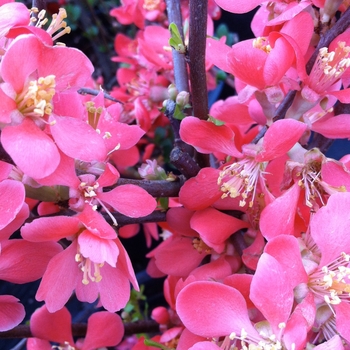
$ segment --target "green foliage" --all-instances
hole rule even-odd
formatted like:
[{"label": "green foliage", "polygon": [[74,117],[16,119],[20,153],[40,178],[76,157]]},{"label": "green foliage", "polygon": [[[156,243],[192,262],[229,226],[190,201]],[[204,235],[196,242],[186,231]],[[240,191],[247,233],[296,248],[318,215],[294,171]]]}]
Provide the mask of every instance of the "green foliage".
[{"label": "green foliage", "polygon": [[217,28],[215,32],[215,37],[219,38],[224,37],[226,37],[226,44],[229,46],[231,46],[237,42],[238,42],[238,37],[236,33],[230,32],[227,25],[223,23],[217,27]]},{"label": "green foliage", "polygon": [[208,121],[209,121],[216,125],[216,126],[220,126],[225,125],[225,122],[224,122],[209,115]]},{"label": "green foliage", "polygon": [[[141,287],[139,292],[133,289],[132,289],[129,301],[125,307],[122,316],[125,322],[133,322],[143,320],[147,317],[144,316],[148,314],[148,304],[146,300],[147,299],[145,295],[144,294],[144,285],[139,286]],[[142,302],[143,306],[143,311],[140,305]]]},{"label": "green foliage", "polygon": [[178,29],[175,23],[170,23],[169,28],[169,32],[170,30],[171,37],[169,40],[169,45],[181,53],[185,53],[186,51],[186,47],[182,39]]},{"label": "green foliage", "polygon": [[150,339],[146,339],[145,338],[144,343],[146,346],[150,346],[158,348],[164,350],[174,350],[170,348],[169,348],[164,345],[154,341]]}]

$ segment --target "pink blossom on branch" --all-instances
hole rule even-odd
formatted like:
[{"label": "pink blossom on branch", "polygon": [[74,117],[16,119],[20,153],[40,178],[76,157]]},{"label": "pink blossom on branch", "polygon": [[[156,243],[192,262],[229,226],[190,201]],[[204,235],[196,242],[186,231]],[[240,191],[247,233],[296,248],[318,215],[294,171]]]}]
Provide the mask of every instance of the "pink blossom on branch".
[{"label": "pink blossom on branch", "polygon": [[[0,106],[2,112],[0,118],[2,125],[1,141],[5,149],[20,168],[27,174],[35,178],[41,178],[50,174],[56,169],[60,159],[57,147],[46,129],[49,124],[58,128],[65,125],[65,121],[69,122],[71,118],[58,116],[56,120],[63,121],[54,125],[55,105],[60,101],[60,95],[70,95],[72,101],[80,98],[75,91],[86,83],[92,72],[92,65],[85,55],[75,49],[58,46],[53,47],[45,45],[36,37],[32,35],[23,35],[16,38],[11,44],[2,60],[1,71],[3,82],[0,86],[1,99]],[[76,156],[86,160],[101,159],[101,149],[103,145],[99,146],[98,136],[91,133],[89,141],[86,137],[86,131],[82,126],[80,135],[79,129],[72,129],[79,137],[68,138],[68,143],[76,150],[76,141],[81,137],[85,141],[84,145],[92,144],[83,153],[82,148]],[[63,145],[58,138],[58,146]],[[31,53],[28,57],[25,52]]]},{"label": "pink blossom on branch", "polygon": [[99,297],[103,306],[108,310],[112,312],[119,310],[127,303],[130,293],[130,281],[137,290],[138,285],[128,256],[112,227],[105,221],[103,217],[89,206],[86,206],[83,212],[74,217],[62,217],[40,218],[22,227],[21,232],[24,239],[35,242],[56,241],[62,238],[66,238],[73,241],[68,248],[51,259],[41,282],[36,296],[37,300],[45,300],[47,307],[50,312],[56,311],[63,307],[75,289],[78,300],[92,302]]},{"label": "pink blossom on branch", "polygon": [[[224,166],[219,175],[217,182],[222,192],[222,199],[229,196],[232,198],[241,197],[240,206],[244,207],[249,199],[249,206],[253,206],[255,196],[258,193],[257,188],[260,182],[265,182],[263,177],[267,162],[284,155],[296,144],[307,128],[306,124],[300,123],[290,119],[277,121],[268,129],[261,143],[256,145],[250,144],[241,146],[242,154],[239,150],[235,142],[235,135],[229,126],[223,125],[219,126],[207,121],[202,121],[194,117],[187,117],[181,122],[180,134],[183,140],[193,146],[201,153],[221,152],[235,158],[240,159],[230,164]],[[283,138],[279,137],[280,134],[287,135]],[[210,144],[206,140],[211,140]]]}]

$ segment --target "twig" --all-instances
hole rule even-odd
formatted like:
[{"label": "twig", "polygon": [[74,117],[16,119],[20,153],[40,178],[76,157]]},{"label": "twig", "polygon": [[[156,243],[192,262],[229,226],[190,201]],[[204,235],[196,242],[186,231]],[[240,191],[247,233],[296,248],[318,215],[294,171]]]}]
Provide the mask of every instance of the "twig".
[{"label": "twig", "polygon": [[[168,100],[166,108],[165,115],[169,118],[174,134],[174,148],[170,155],[170,161],[187,179],[196,175],[200,169],[197,163],[193,160],[192,156],[194,152],[193,148],[186,144],[182,141],[179,134],[180,126],[180,120],[174,119],[175,102],[171,100]],[[174,69],[175,81],[176,87],[178,91],[189,91],[187,68],[184,54],[180,53],[174,49],[172,50]],[[179,0],[178,0],[166,0],[169,22],[175,23],[184,42],[184,40],[180,2]]]},{"label": "twig", "polygon": [[175,109],[175,102],[171,100],[168,100],[166,108],[165,114],[169,119],[171,123],[173,129],[174,135],[174,147],[170,155],[170,161],[186,178],[190,178],[196,176],[200,170],[200,167],[192,157],[191,154],[193,154],[193,148],[182,141],[179,134],[180,125],[180,121],[173,117]]},{"label": "twig", "polygon": [[[158,210],[146,216],[137,218],[135,218],[129,217],[119,213],[112,212],[113,217],[117,220],[118,226],[118,228],[131,224],[139,224],[155,222],[166,222],[166,211],[162,211]],[[113,225],[113,222],[111,218],[108,214],[103,213],[102,215],[109,224]]]},{"label": "twig", "polygon": [[130,179],[120,178],[117,182],[117,186],[123,185],[130,184],[136,185],[146,190],[150,194],[155,197],[177,197],[183,183],[183,181],[177,181],[155,180],[144,180]]},{"label": "twig", "polygon": [[[174,64],[174,68],[175,84],[178,91],[189,91],[187,68],[184,54],[183,54],[176,50],[172,48],[172,55]],[[182,20],[180,0],[166,0],[167,10],[168,17],[169,23],[175,23],[178,29],[184,43],[184,38]]]},{"label": "twig", "polygon": [[[96,96],[102,91],[88,88],[80,88],[77,92],[80,94],[84,95],[88,94],[91,95]],[[105,98],[110,100],[114,102],[118,102],[122,104],[123,104],[123,102],[116,99],[112,96],[108,94],[104,91],[103,90],[104,98]]]},{"label": "twig", "polygon": [[208,0],[189,0],[190,12],[189,43],[189,58],[190,76],[191,88],[192,104],[194,116],[204,120],[208,119],[208,100],[206,76],[205,63],[206,38],[207,20],[207,12]]}]

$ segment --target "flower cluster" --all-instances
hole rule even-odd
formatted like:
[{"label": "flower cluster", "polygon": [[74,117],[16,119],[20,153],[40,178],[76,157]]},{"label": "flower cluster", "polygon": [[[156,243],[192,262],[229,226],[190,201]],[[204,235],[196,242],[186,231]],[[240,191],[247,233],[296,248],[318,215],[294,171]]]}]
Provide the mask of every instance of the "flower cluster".
[{"label": "flower cluster", "polygon": [[[350,169],[349,154],[337,161],[324,155],[332,139],[350,138],[350,125],[347,105],[350,101],[350,28],[350,2],[330,0],[275,1],[241,0],[172,0],[125,0],[109,14],[122,25],[133,25],[133,38],[119,32],[114,41],[117,85],[108,92],[93,89],[93,97],[80,94],[93,84],[93,64],[80,50],[58,43],[57,38],[71,31],[65,22],[66,12],[61,8],[49,24],[45,13],[11,1],[2,1],[0,8],[0,209],[0,280],[21,284],[41,279],[35,298],[44,304],[29,317],[31,337],[27,343],[28,349],[50,349],[53,342],[58,349],[94,349],[132,342],[129,349],[140,350],[152,345],[163,349],[192,350],[301,350],[350,349]],[[169,306],[154,308],[151,317],[159,324],[160,334],[151,339],[124,338],[124,325],[118,313],[130,301],[130,289],[141,290],[129,256],[120,239],[132,237],[140,231],[140,223],[149,249],[153,238],[161,241],[148,252],[147,274],[153,278],[164,277],[164,297]],[[213,21],[220,17],[221,9],[234,13],[245,13],[257,7],[251,27],[256,38],[225,45],[225,37],[215,38]],[[94,303],[105,310],[90,314],[84,339],[77,339],[71,330],[72,319],[66,304],[73,295],[79,302]],[[25,319],[24,306],[13,295],[0,295],[0,332],[11,330]],[[236,95],[214,102],[208,111],[201,93],[214,88],[220,77],[235,88]],[[194,48],[201,50],[194,37],[207,49],[193,56]],[[168,22],[174,17],[183,21],[183,27]],[[193,72],[199,70],[205,79],[193,78]]]}]

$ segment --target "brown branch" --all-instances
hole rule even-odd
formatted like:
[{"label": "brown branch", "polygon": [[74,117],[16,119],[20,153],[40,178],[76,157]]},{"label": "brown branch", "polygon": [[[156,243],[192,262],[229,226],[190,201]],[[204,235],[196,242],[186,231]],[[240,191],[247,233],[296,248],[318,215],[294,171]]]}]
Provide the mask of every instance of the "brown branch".
[{"label": "brown branch", "polygon": [[[166,220],[166,213],[167,212],[158,210],[146,216],[137,218],[135,218],[129,217],[119,213],[114,212],[110,212],[116,220],[118,224],[118,228],[126,225],[133,224],[140,224],[154,222],[165,222]],[[108,214],[104,213],[102,213],[102,214],[105,219],[109,224],[113,225],[113,222],[111,218]]]},{"label": "brown branch", "polygon": [[189,61],[190,73],[191,91],[193,112],[194,116],[204,120],[208,119],[208,101],[207,88],[205,64],[206,37],[207,21],[207,14],[208,0],[190,0],[189,3],[190,8],[189,37]]},{"label": "brown branch", "polygon": [[[150,320],[151,321],[139,321],[131,323],[125,323],[124,325],[125,335],[129,335],[143,333],[154,333],[159,332],[159,324],[154,321]],[[3,332],[0,332],[0,338],[3,339],[24,338],[28,338],[33,337],[33,334],[31,333],[30,326],[26,325],[19,325],[11,330]],[[72,332],[74,337],[85,337],[87,329],[87,325],[79,323],[80,324],[72,324]]]},{"label": "brown branch", "polygon": [[155,197],[177,197],[181,187],[183,185],[183,181],[177,181],[155,180],[144,180],[130,179],[120,178],[117,182],[116,186],[131,184],[138,186],[144,189],[151,195]]},{"label": "brown branch", "polygon": [[175,102],[168,99],[165,114],[169,118],[174,134],[174,147],[170,155],[170,161],[186,178],[190,178],[196,176],[200,170],[200,167],[192,157],[191,154],[195,154],[193,148],[185,143],[181,140],[179,132],[180,126],[180,121],[173,117],[175,109]]}]

